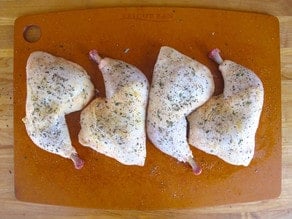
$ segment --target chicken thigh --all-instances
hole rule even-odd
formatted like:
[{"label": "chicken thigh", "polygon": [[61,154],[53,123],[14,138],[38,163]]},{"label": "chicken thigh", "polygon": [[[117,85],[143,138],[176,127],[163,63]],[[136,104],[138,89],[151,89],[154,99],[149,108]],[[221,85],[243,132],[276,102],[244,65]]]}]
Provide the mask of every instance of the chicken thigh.
[{"label": "chicken thigh", "polygon": [[89,101],[93,97],[94,89],[89,77],[84,69],[80,66],[74,63],[41,51],[35,51],[28,57],[26,69],[27,75],[27,88],[26,111],[26,115],[23,120],[28,134],[32,141],[39,147],[47,151],[72,160],[76,168],[81,169],[84,161],[79,158],[75,149],[72,145],[68,129],[65,118],[65,115],[75,111],[81,110]]},{"label": "chicken thigh", "polygon": [[163,152],[183,162],[187,162],[192,166],[193,172],[197,175],[201,173],[201,169],[196,163],[187,141],[187,123],[186,116],[203,104],[211,97],[214,91],[214,81],[209,69],[202,64],[186,56],[172,48],[165,46],[162,46],[157,61],[154,67],[152,82],[149,95],[149,103],[147,115],[147,133],[149,138],[155,146]]},{"label": "chicken thigh", "polygon": [[188,116],[188,120],[190,125],[189,136],[189,143],[199,149],[206,152],[217,156],[226,162],[235,165],[239,165],[248,166],[252,159],[254,154],[255,142],[255,136],[259,121],[263,105],[264,93],[263,84],[256,74],[250,70],[240,65],[228,60],[223,61],[219,54],[219,49],[213,49],[210,54],[209,57],[219,64],[219,70],[221,71],[224,81],[224,89],[223,94],[213,97],[204,105]]},{"label": "chicken thigh", "polygon": [[97,63],[104,79],[106,92],[106,98],[97,98],[88,105],[81,113],[81,130],[79,134],[79,142],[83,145],[91,148],[98,152],[115,159],[121,163],[127,165],[136,165],[143,166],[146,158],[146,143],[145,124],[146,108],[148,96],[148,81],[142,72],[135,67],[122,61],[108,58],[101,58],[95,50],[91,50],[90,55],[91,59]]}]

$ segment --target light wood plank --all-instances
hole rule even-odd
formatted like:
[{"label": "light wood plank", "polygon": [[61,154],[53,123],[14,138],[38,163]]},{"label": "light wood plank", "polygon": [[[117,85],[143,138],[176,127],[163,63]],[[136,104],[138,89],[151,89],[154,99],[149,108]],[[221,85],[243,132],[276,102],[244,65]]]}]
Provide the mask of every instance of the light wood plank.
[{"label": "light wood plank", "polygon": [[[292,62],[291,64],[292,57],[292,53],[291,48],[284,48],[282,49],[281,50],[281,72],[282,80],[283,82],[290,81],[291,83],[292,77]],[[291,38],[292,40],[292,35]],[[291,22],[292,24],[292,21]],[[292,27],[291,28],[292,30]]]},{"label": "light wood plank", "polygon": [[[281,25],[280,26],[281,47],[284,48],[291,48],[292,46],[292,33],[291,28],[292,30],[292,24],[291,19],[292,21],[292,16],[281,16],[277,18],[279,19],[279,21]],[[290,10],[292,7],[291,5]]]}]

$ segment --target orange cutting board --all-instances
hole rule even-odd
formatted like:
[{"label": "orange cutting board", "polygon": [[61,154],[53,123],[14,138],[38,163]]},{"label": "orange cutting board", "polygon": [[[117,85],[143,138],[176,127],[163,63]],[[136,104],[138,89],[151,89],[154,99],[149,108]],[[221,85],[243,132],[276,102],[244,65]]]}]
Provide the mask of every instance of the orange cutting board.
[{"label": "orange cutting board", "polygon": [[[189,8],[134,8],[103,8],[87,10],[60,12],[20,17],[15,21],[14,64],[14,117],[15,159],[15,194],[18,199],[24,201],[50,204],[107,209],[165,209],[188,208],[270,199],[279,196],[281,189],[281,103],[279,39],[279,26],[277,18],[269,15],[232,11]],[[193,148],[193,153],[203,170],[201,176],[195,176],[188,165],[181,163],[159,151],[147,140],[147,160],[144,167],[122,165],[116,161],[79,144],[77,136],[80,129],[79,120],[80,111],[66,116],[73,144],[85,162],[83,169],[75,170],[71,161],[44,151],[35,146],[27,135],[22,119],[25,115],[26,87],[26,75],[25,68],[27,59],[30,53],[37,50],[42,50],[78,63],[86,69],[101,96],[105,94],[102,76],[96,65],[89,60],[88,53],[93,48],[97,49],[101,55],[123,60],[136,66],[143,71],[151,82],[153,67],[159,51],[162,45],[168,45],[197,60],[209,67],[213,73],[216,85],[216,94],[222,92],[223,84],[221,75],[215,63],[208,59],[207,52],[216,47],[220,48],[225,59],[233,60],[255,71],[263,82],[265,90],[264,106],[256,138],[256,150],[254,158],[248,167],[241,167],[230,165],[215,157]],[[24,38],[27,28],[32,25],[40,27],[41,37],[35,42],[29,42]]]}]

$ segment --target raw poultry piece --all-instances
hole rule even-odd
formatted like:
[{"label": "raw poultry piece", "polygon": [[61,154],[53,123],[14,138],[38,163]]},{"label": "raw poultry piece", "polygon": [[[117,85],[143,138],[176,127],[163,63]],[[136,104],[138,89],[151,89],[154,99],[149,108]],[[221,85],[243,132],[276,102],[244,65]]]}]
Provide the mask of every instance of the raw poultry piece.
[{"label": "raw poultry piece", "polygon": [[224,89],[223,94],[213,97],[204,105],[191,114],[188,118],[190,126],[189,135],[189,143],[197,148],[206,152],[217,156],[230,164],[248,166],[252,159],[254,154],[255,144],[255,136],[258,126],[263,105],[264,93],[262,82],[254,72],[247,68],[228,60],[223,61],[219,54],[219,49],[215,49],[210,52],[209,57],[219,64],[219,69],[223,75],[224,83]]},{"label": "raw poultry piece", "polygon": [[149,95],[149,103],[147,115],[147,132],[148,136],[154,145],[163,152],[175,158],[180,161],[189,163],[192,167],[193,171],[197,175],[201,173],[201,168],[198,166],[193,158],[192,152],[187,141],[187,123],[186,116],[203,104],[211,97],[214,91],[214,82],[210,71],[206,66],[167,46],[162,46],[154,68],[152,82]]},{"label": "raw poultry piece", "polygon": [[148,95],[148,81],[142,72],[135,67],[122,61],[108,58],[101,58],[95,50],[91,50],[90,55],[91,59],[97,63],[99,68],[102,73],[104,79],[106,92],[106,98],[97,98],[88,105],[81,113],[81,130],[79,134],[79,141],[82,145],[90,147],[98,152],[115,159],[121,163],[127,165],[136,165],[143,166],[146,158],[146,145],[145,122],[146,107]]},{"label": "raw poultry piece", "polygon": [[28,134],[32,141],[39,147],[49,152],[71,159],[74,163],[76,169],[82,168],[84,162],[79,158],[75,149],[72,145],[67,125],[65,119],[65,115],[75,111],[81,110],[89,101],[93,97],[94,89],[89,77],[84,69],[75,63],[71,62],[60,57],[56,57],[46,52],[36,51],[31,54],[28,59],[26,68],[27,78],[26,116],[23,120]]}]

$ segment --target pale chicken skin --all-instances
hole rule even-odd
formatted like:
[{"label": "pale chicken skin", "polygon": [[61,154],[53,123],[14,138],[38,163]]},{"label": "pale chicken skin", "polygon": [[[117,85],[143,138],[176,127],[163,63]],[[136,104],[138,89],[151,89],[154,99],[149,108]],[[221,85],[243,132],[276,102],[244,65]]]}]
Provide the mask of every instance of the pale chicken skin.
[{"label": "pale chicken skin", "polygon": [[187,141],[187,122],[186,117],[194,110],[206,102],[212,95],[214,91],[214,83],[212,75],[210,71],[207,67],[170,47],[162,46],[154,68],[152,81],[149,96],[149,102],[147,114],[147,133],[149,138],[155,146],[163,152],[175,158],[179,161],[188,163],[192,166],[193,172],[197,175],[201,173],[201,169],[196,163],[189,145]]},{"label": "pale chicken skin", "polygon": [[27,79],[26,115],[23,119],[27,132],[32,141],[40,148],[50,152],[72,160],[76,169],[81,169],[84,163],[83,160],[79,158],[75,149],[72,145],[68,129],[65,118],[65,115],[82,109],[90,100],[94,94],[94,88],[85,70],[80,66],[75,63],[71,62],[60,57],[56,57],[48,53],[40,51],[35,51],[29,56],[26,67]]},{"label": "pale chicken skin", "polygon": [[263,106],[264,96],[264,90],[262,82],[256,74],[251,70],[231,61],[227,60],[223,61],[219,54],[219,49],[213,49],[210,54],[209,57],[219,64],[219,70],[221,71],[224,81],[224,89],[223,94],[213,97],[204,105],[188,116],[188,120],[190,125],[189,136],[189,143],[199,149],[206,152],[217,156],[226,162],[235,165],[239,165],[248,166],[253,158],[255,147],[255,137],[259,122]]},{"label": "pale chicken skin", "polygon": [[141,71],[135,67],[122,61],[109,58],[101,58],[95,50],[91,50],[90,55],[91,59],[97,63],[105,81],[106,98],[98,97],[87,106],[81,113],[81,130],[79,134],[79,142],[83,145],[91,148],[98,152],[115,159],[125,165],[133,165],[144,166],[146,155],[146,137],[145,126],[146,108],[148,96],[148,83],[147,79]]}]

